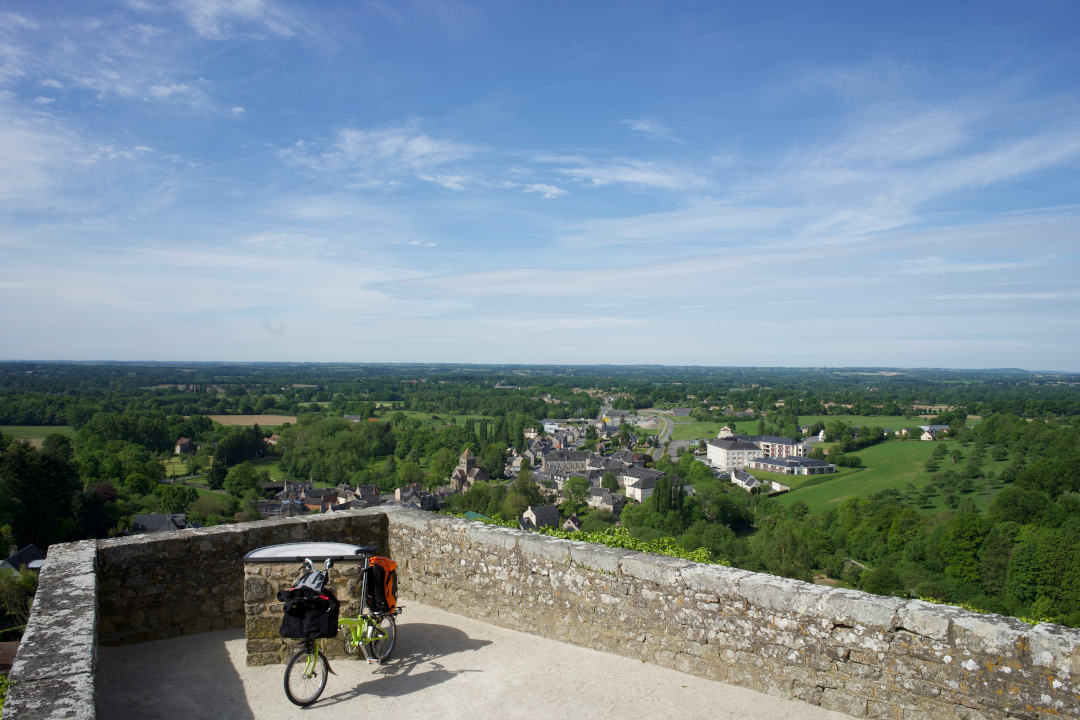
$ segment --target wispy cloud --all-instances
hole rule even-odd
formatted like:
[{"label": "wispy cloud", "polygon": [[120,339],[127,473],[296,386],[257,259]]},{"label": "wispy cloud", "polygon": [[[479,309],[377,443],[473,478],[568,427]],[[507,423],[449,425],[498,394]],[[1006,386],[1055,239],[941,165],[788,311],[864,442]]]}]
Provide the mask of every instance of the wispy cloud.
[{"label": "wispy cloud", "polygon": [[181,11],[193,29],[202,37],[219,40],[234,37],[238,35],[264,31],[280,36],[292,36],[300,21],[289,11],[269,0],[180,0],[178,4]]},{"label": "wispy cloud", "polygon": [[893,272],[900,274],[921,275],[941,275],[982,273],[1020,270],[1053,265],[1054,259],[1021,260],[992,262],[952,262],[943,257],[937,256],[928,256],[903,261]]},{"label": "wispy cloud", "polygon": [[533,183],[525,186],[525,192],[530,193],[536,193],[541,194],[544,198],[553,199],[568,194],[568,191],[552,185],[541,183]]},{"label": "wispy cloud", "polygon": [[611,162],[597,163],[586,163],[579,167],[563,167],[556,171],[562,175],[596,186],[604,186],[618,184],[641,185],[649,187],[676,190],[700,188],[706,186],[706,180],[702,175],[695,171],[660,162],[630,159],[617,159]]},{"label": "wispy cloud", "polygon": [[1021,301],[1047,301],[1070,300],[1080,298],[1080,292],[1072,291],[1062,292],[1039,292],[1017,293],[996,293],[980,292],[944,294],[933,296],[932,299],[938,301],[962,301],[966,300],[998,302]]},{"label": "wispy cloud", "polygon": [[341,172],[358,181],[388,185],[395,180],[410,177],[456,190],[462,189],[471,182],[465,173],[442,170],[444,166],[467,159],[476,153],[477,149],[469,145],[451,140],[435,138],[413,127],[396,127],[374,130],[369,130],[347,127],[338,131],[333,141],[321,149],[318,144],[300,141],[279,153],[284,160],[322,172]]},{"label": "wispy cloud", "polygon": [[668,126],[661,122],[646,118],[638,119],[625,119],[620,121],[620,124],[627,126],[633,131],[639,134],[651,137],[680,143],[683,142]]}]

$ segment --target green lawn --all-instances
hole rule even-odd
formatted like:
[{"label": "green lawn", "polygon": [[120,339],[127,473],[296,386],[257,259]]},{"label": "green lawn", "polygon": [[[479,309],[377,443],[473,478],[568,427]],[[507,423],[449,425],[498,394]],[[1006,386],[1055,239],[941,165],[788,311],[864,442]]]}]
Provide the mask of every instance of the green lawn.
[{"label": "green lawn", "polygon": [[75,431],[73,427],[68,425],[55,426],[35,425],[0,425],[0,433],[6,436],[21,439],[43,439],[51,434],[74,435]]},{"label": "green lawn", "polygon": [[73,436],[76,430],[71,426],[34,426],[0,425],[0,432],[7,438],[14,438],[26,441],[35,447],[41,448],[44,440],[48,435],[57,434],[68,436]]},{"label": "green lawn", "polygon": [[182,458],[179,456],[171,456],[164,462],[166,478],[180,477],[187,474],[187,470]]},{"label": "green lawn", "polygon": [[[819,423],[829,424],[836,421],[840,421],[854,427],[880,427],[891,430],[896,430],[929,424],[928,420],[921,418],[914,419],[901,416],[870,416],[848,415],[808,415],[799,417],[800,426],[807,426]],[[966,424],[970,427],[980,422],[981,418],[967,418]]]},{"label": "green lawn", "polygon": [[272,480],[279,481],[285,478],[280,467],[280,458],[275,457],[252,461],[252,465],[259,470],[267,471]]},{"label": "green lawn", "polygon": [[464,424],[467,420],[471,419],[475,421],[487,420],[492,423],[496,420],[496,416],[487,416],[471,414],[466,414],[458,415],[446,413],[432,413],[417,411],[412,411],[404,410],[400,411],[394,410],[384,410],[379,412],[379,420],[388,421],[398,412],[402,412],[406,417],[419,419],[422,421],[430,421],[437,418],[443,422],[449,422],[453,421],[457,424]]},{"label": "green lawn", "polygon": [[[700,422],[687,417],[672,418],[675,422],[671,440],[679,440],[714,439],[721,428],[728,424],[721,422]],[[733,431],[737,434],[755,434],[757,430],[757,420],[739,421]]]},{"label": "green lawn", "polygon": [[[838,505],[849,497],[865,497],[879,491],[892,488],[904,493],[909,483],[918,489],[930,482],[931,474],[924,471],[924,464],[938,443],[932,442],[892,440],[851,453],[863,459],[864,468],[842,468],[835,474],[811,476],[790,476],[750,470],[759,479],[775,480],[792,488],[791,492],[774,498],[777,502],[787,505],[799,500],[806,502],[812,513],[822,512]],[[960,495],[972,499],[977,507],[985,508],[998,487],[984,482],[977,485],[975,492]],[[984,457],[983,471],[997,474],[1008,462],[994,462]],[[944,507],[943,495],[939,494],[932,498],[933,506],[926,511],[940,510]],[[960,448],[966,458],[973,448],[973,444],[963,444]],[[950,453],[955,446],[955,441],[944,441]],[[947,459],[939,468],[943,470],[951,468]]]},{"label": "green lawn", "polygon": [[898,430],[904,428],[915,427],[928,422],[923,419],[914,419],[901,416],[869,416],[847,415],[808,415],[799,417],[799,424],[804,427],[820,423],[827,424],[838,421],[843,422],[854,427],[880,427],[891,430]]}]

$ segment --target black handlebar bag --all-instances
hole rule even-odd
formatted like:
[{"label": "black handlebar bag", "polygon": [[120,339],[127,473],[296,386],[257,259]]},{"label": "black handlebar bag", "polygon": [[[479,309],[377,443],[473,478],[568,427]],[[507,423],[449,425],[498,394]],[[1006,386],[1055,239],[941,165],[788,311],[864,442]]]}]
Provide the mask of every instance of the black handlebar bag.
[{"label": "black handlebar bag", "polygon": [[311,639],[336,637],[338,630],[339,602],[332,592],[325,588],[321,591],[316,591],[308,587],[295,587],[278,592],[278,599],[285,602],[283,618],[279,632],[282,637]]}]

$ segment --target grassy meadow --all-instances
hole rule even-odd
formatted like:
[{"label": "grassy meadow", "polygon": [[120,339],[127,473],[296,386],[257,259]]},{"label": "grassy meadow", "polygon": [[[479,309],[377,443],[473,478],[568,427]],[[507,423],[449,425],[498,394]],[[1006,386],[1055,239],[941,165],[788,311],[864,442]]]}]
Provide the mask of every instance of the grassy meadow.
[{"label": "grassy meadow", "polygon": [[68,425],[55,426],[33,425],[0,425],[0,431],[5,437],[18,439],[27,441],[36,447],[41,448],[44,439],[49,435],[56,434],[71,436],[76,432],[73,427]]},{"label": "grassy meadow", "polygon": [[298,421],[296,416],[271,414],[259,415],[209,415],[205,416],[213,421],[225,426],[252,426],[257,424],[262,428],[270,428],[279,427],[287,423],[294,424]]},{"label": "grassy meadow", "polygon": [[[851,453],[863,459],[863,468],[840,468],[836,474],[809,476],[791,476],[752,470],[753,474],[760,479],[775,480],[792,488],[791,492],[775,497],[776,502],[787,505],[800,500],[806,503],[812,513],[819,513],[837,506],[849,497],[865,497],[882,490],[893,489],[903,493],[914,487],[916,491],[931,482],[932,474],[924,471],[924,464],[939,443],[933,442],[891,440]],[[998,488],[995,484],[985,481],[977,481],[975,491],[960,496],[970,498],[981,509],[986,507]],[[995,462],[985,457],[981,468],[985,473],[996,474],[1007,465],[1007,461]],[[971,443],[961,444],[948,440],[943,442],[950,453],[958,446],[966,459],[973,447]],[[930,508],[920,508],[930,512],[945,508],[944,495],[939,493],[932,498]],[[938,466],[940,470],[952,469],[951,462],[947,459]]]}]

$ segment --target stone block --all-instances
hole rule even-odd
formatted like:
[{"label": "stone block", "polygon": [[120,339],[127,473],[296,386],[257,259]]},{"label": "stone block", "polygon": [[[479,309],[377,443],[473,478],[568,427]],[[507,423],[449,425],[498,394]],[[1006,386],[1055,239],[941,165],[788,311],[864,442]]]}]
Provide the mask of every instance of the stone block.
[{"label": "stone block", "polygon": [[620,561],[620,569],[622,573],[636,579],[654,582],[667,587],[678,587],[681,583],[681,570],[692,565],[689,561],[680,560],[663,556],[636,552],[625,556]]},{"label": "stone block", "polygon": [[820,600],[821,592],[813,592],[814,586],[800,581],[764,574],[756,573],[738,580],[738,595],[746,600],[752,605],[772,611],[786,613],[795,612],[798,607],[806,608],[807,604],[803,596],[811,595],[814,604]]},{"label": "stone block", "polygon": [[473,522],[465,530],[465,536],[471,543],[513,551],[517,546],[521,532],[508,528],[486,524],[478,522]]},{"label": "stone block", "polygon": [[627,556],[631,555],[633,551],[618,549],[590,543],[578,542],[570,542],[570,555],[572,563],[580,568],[593,571],[606,573],[614,575],[618,572],[620,561]]},{"label": "stone block", "polygon": [[857,717],[867,717],[867,698],[853,694],[846,689],[824,688],[820,700],[820,706],[827,709],[833,710]]},{"label": "stone block", "polygon": [[952,618],[958,614],[959,609],[952,606],[937,605],[917,600],[913,600],[904,604],[900,609],[898,615],[899,627],[919,635],[937,640],[947,640]]},{"label": "stone block", "polygon": [[953,642],[958,650],[966,650],[981,654],[986,653],[1001,659],[1016,658],[1026,646],[1030,627],[1019,620],[998,615],[983,614],[961,611],[952,620],[952,636]]},{"label": "stone block", "polygon": [[22,720],[94,720],[96,716],[96,691],[94,674],[85,672],[75,672],[43,680],[33,679],[20,680],[10,685],[4,705],[4,717]]},{"label": "stone block", "polygon": [[833,621],[836,625],[857,626],[886,631],[892,631],[896,626],[898,614],[905,601],[895,598],[878,596],[857,591],[840,589],[831,589],[821,596],[817,612]]},{"label": "stone block", "polygon": [[1080,631],[1056,625],[1041,623],[1028,632],[1031,661],[1034,666],[1068,678],[1071,676],[1080,681]]},{"label": "stone block", "polygon": [[732,597],[736,595],[740,581],[756,574],[750,571],[718,565],[702,564],[693,563],[683,568],[681,574],[685,586],[691,591],[709,593],[713,593],[721,597]]},{"label": "stone block", "polygon": [[523,533],[517,539],[517,546],[523,557],[527,560],[536,560],[549,562],[559,565],[563,565],[567,563],[570,557],[570,541],[532,533]]},{"label": "stone block", "polygon": [[813,705],[820,705],[821,697],[824,687],[813,684],[809,684],[797,680],[793,682],[791,690],[791,697]]}]

